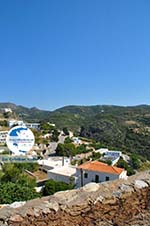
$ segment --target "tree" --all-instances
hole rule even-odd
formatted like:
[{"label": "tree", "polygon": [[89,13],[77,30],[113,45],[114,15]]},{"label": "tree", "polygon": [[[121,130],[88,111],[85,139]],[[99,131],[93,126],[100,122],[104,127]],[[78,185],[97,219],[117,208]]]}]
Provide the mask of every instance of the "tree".
[{"label": "tree", "polygon": [[65,154],[65,153],[64,149],[65,151],[64,144],[59,143],[57,146],[56,151],[55,149],[56,155],[60,156],[64,156]]},{"label": "tree", "polygon": [[87,149],[85,144],[81,144],[81,145],[76,147],[76,154],[86,153],[92,151],[91,149]]},{"label": "tree", "polygon": [[10,117],[11,113],[12,112],[4,112],[3,114],[4,118],[8,119]]},{"label": "tree", "polygon": [[39,197],[40,197],[40,194],[35,191],[35,189],[21,184],[16,184],[12,182],[9,182],[5,183],[1,183],[0,186],[0,194],[4,194],[0,196],[0,203],[3,204],[9,204],[16,201],[24,201]]},{"label": "tree", "polygon": [[58,142],[59,141],[58,137],[60,134],[60,132],[56,129],[54,129],[52,133],[51,141]]},{"label": "tree", "polygon": [[55,181],[51,179],[46,182],[44,187],[42,191],[42,194],[45,196],[54,194],[55,192],[68,190],[73,188],[74,186],[72,183],[72,179],[70,184],[67,184],[63,182]]},{"label": "tree", "polygon": [[128,168],[128,163],[126,161],[125,162],[121,156],[119,160],[117,163],[117,167],[123,168],[126,169]]},{"label": "tree", "polygon": [[69,157],[70,156],[74,156],[76,154],[76,150],[74,144],[70,143],[63,144],[59,143],[56,149],[56,155],[61,156],[65,156]]},{"label": "tree", "polygon": [[119,161],[117,163],[117,167],[123,168],[127,171],[127,175],[130,176],[134,174],[135,174],[135,172],[133,168],[129,166],[127,162],[122,159],[124,158],[120,157]]},{"label": "tree", "polygon": [[67,137],[66,137],[64,141],[64,143],[72,143],[73,142],[71,138]]},{"label": "tree", "polygon": [[20,174],[20,170],[16,167],[15,168],[14,164],[4,164],[2,168],[3,169],[3,173],[4,173],[1,179],[2,182],[15,182],[13,183],[17,182]]},{"label": "tree", "polygon": [[133,154],[130,156],[130,158],[132,167],[135,169],[141,168],[140,167],[140,161],[137,155]]},{"label": "tree", "polygon": [[25,162],[27,163],[14,163],[14,166],[20,170],[20,174],[21,173],[25,170],[28,170],[32,172],[37,171],[39,167],[38,163],[29,163]]},{"label": "tree", "polygon": [[2,120],[4,121],[0,121],[0,126],[2,126],[7,127],[8,125],[7,120]]},{"label": "tree", "polygon": [[11,164],[7,163],[9,164],[4,164],[2,167],[2,172],[0,176],[0,182],[1,180],[0,187],[0,194],[4,194],[0,196],[0,203],[11,203],[17,201],[25,201],[31,199],[36,198],[40,196],[35,190],[36,183],[35,179],[33,179],[24,174],[24,169],[26,168],[31,170],[31,171],[36,168],[37,164],[35,163],[19,163]]},{"label": "tree", "polygon": [[63,128],[63,132],[67,137],[69,134],[69,132],[67,127],[65,127]]},{"label": "tree", "polygon": [[46,133],[50,133],[54,130],[56,129],[56,128],[47,122],[41,122],[40,127],[40,129]]}]

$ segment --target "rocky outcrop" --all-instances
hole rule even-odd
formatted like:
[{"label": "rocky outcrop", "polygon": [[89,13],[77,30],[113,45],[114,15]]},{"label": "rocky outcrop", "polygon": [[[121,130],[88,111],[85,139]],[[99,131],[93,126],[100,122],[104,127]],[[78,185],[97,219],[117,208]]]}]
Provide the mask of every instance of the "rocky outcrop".
[{"label": "rocky outcrop", "polygon": [[47,226],[45,225],[54,226],[141,226],[150,226],[150,172],[148,171],[128,178],[128,180],[119,180],[107,182],[99,184],[91,183],[79,189],[68,191],[58,192],[51,196],[33,200],[18,205],[14,204],[9,206],[6,206],[0,209],[0,225],[2,226],[6,225],[15,226]]}]

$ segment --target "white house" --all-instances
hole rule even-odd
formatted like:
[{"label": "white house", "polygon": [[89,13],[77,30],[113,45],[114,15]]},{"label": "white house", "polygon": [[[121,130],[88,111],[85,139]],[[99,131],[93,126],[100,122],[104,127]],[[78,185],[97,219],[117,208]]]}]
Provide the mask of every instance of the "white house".
[{"label": "white house", "polygon": [[37,130],[40,129],[40,123],[25,123],[25,126],[29,128]]},{"label": "white house", "polygon": [[15,125],[22,126],[24,126],[25,125],[23,121],[21,120],[17,120],[13,119],[9,121],[8,120],[8,125],[10,128]]},{"label": "white house", "polygon": [[97,150],[94,151],[97,153],[104,154],[109,151],[107,148],[101,148]]},{"label": "white house", "polygon": [[12,113],[12,109],[10,108],[5,108],[4,107],[3,112],[8,113]]},{"label": "white house", "polygon": [[100,149],[95,151],[96,152],[98,152],[102,154],[103,155],[102,160],[111,160],[113,166],[114,165],[118,162],[118,161],[122,155],[122,152],[113,150],[110,150],[103,148]]},{"label": "white house", "polygon": [[86,184],[91,182],[95,182],[100,183],[106,181],[118,179],[126,179],[127,177],[127,173],[124,169],[113,166],[110,166],[104,163],[97,161],[91,161],[83,164],[78,167],[77,168],[76,175],[77,179],[76,183],[76,187],[80,187],[85,185]]},{"label": "white house", "polygon": [[[42,167],[40,168],[47,172],[49,180],[50,179],[52,179],[56,181],[61,181],[66,183],[70,183],[70,179],[72,176],[74,177],[76,173],[76,167],[70,165],[70,159],[66,157],[51,157],[47,160],[38,160],[38,164]],[[76,181],[75,179],[74,182]]]},{"label": "white house", "polygon": [[8,126],[11,127],[15,125],[21,126],[25,126],[32,129],[38,130],[40,127],[40,123],[27,123],[26,121],[26,123],[21,120],[17,120],[13,119],[9,121],[8,122]]},{"label": "white house", "polygon": [[50,170],[48,170],[48,178],[51,179],[55,180],[56,181],[60,181],[64,182],[68,184],[71,182],[71,178],[74,178],[74,183],[76,183],[76,179],[77,180],[75,176],[76,172],[76,168],[72,166],[64,166],[60,167],[57,167]]},{"label": "white house", "polygon": [[81,144],[81,140],[77,137],[72,137],[73,143],[76,145],[80,145]]}]

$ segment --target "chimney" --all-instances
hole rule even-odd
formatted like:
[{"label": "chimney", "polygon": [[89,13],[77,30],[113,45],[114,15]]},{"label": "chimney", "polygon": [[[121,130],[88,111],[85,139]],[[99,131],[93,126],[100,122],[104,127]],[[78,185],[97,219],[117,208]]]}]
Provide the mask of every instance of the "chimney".
[{"label": "chimney", "polygon": [[64,155],[62,158],[62,166],[64,166]]}]

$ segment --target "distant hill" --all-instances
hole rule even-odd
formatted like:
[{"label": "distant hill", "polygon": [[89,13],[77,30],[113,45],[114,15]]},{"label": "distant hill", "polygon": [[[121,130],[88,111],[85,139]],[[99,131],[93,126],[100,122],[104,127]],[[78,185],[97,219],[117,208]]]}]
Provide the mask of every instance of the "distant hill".
[{"label": "distant hill", "polygon": [[39,109],[35,107],[31,108],[28,108],[20,105],[16,105],[12,103],[0,103],[0,111],[2,111],[2,109],[7,108],[11,108],[14,113],[15,113],[19,120],[20,119],[31,121],[37,121],[45,119],[47,119],[51,113],[50,111],[39,110]]},{"label": "distant hill", "polygon": [[111,147],[130,152],[137,153],[149,159],[150,159],[150,105],[143,105],[127,107],[119,106],[104,105],[90,106],[66,106],[58,109],[54,111],[46,111],[40,110],[36,108],[28,108],[10,103],[0,103],[0,108],[11,108],[19,118],[24,120],[31,121],[41,121],[45,120],[50,122],[55,123],[58,128],[68,127],[68,129],[71,129],[81,136],[93,139],[99,141],[102,145]]}]

